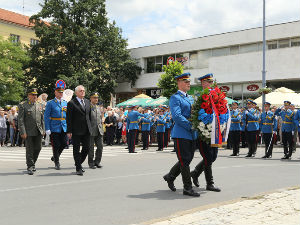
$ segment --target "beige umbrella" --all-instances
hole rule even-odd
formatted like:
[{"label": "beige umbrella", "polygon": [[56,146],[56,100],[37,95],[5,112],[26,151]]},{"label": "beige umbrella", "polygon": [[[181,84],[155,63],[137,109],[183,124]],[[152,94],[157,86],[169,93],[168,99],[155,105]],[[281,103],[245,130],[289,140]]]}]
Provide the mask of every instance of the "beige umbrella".
[{"label": "beige umbrella", "polygon": [[72,99],[74,92],[74,91],[70,89],[66,89],[63,93],[63,95],[62,99],[68,102]]},{"label": "beige umbrella", "polygon": [[[297,107],[300,107],[300,94],[295,93],[293,90],[283,87],[276,89],[273,92],[266,94],[266,101],[271,103],[273,105],[279,107],[283,105],[284,103],[284,101],[289,101]],[[254,100],[261,108],[262,105],[262,96]]]}]

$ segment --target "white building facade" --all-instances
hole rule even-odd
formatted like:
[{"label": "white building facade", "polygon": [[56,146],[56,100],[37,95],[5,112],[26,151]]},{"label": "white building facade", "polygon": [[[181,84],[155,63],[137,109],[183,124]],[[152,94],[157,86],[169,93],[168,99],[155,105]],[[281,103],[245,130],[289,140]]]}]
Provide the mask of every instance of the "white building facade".
[{"label": "white building facade", "polygon": [[[199,86],[196,82],[196,78],[212,72],[220,87],[227,91],[228,96],[237,99],[241,99],[250,97],[254,98],[259,96],[258,90],[261,86],[262,78],[262,28],[256,28],[202,37],[179,41],[131,49],[131,56],[136,59],[142,68],[142,72],[133,88],[127,83],[119,83],[116,89],[117,97],[117,102],[124,100],[125,96],[134,95],[138,93],[145,93],[155,98],[159,96],[160,91],[157,86],[158,80],[162,73],[162,67],[167,63],[167,59],[171,57],[181,62],[185,68],[184,72],[190,72],[192,75],[191,80],[191,86]],[[294,90],[300,93],[300,21],[272,25],[266,27],[266,72],[267,86],[274,89],[283,86]]]}]

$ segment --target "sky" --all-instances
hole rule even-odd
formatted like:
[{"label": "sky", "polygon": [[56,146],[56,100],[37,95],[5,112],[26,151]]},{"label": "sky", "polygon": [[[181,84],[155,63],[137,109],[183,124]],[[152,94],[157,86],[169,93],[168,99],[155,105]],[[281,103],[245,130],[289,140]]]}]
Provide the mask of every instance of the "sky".
[{"label": "sky", "polygon": [[[124,38],[128,39],[129,48],[133,48],[163,43],[198,37],[227,32],[257,27],[262,26],[263,4],[263,0],[106,0],[106,5],[108,16],[111,21],[115,20],[118,27],[122,29]],[[266,0],[266,25],[300,20],[300,0]],[[9,10],[30,16],[38,12],[42,8],[38,5],[44,0],[0,0],[0,8]]]}]

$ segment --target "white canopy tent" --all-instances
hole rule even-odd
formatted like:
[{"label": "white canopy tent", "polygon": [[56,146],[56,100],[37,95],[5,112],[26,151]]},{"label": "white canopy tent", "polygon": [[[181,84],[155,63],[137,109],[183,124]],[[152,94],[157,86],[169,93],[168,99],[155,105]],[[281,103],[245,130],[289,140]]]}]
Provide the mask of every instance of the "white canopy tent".
[{"label": "white canopy tent", "polygon": [[[273,105],[278,107],[282,106],[284,101],[289,101],[293,104],[298,108],[300,107],[300,94],[295,93],[293,90],[283,87],[276,89],[273,92],[266,94],[266,101],[271,103]],[[261,108],[262,105],[262,96],[260,96],[260,97],[254,100]]]}]

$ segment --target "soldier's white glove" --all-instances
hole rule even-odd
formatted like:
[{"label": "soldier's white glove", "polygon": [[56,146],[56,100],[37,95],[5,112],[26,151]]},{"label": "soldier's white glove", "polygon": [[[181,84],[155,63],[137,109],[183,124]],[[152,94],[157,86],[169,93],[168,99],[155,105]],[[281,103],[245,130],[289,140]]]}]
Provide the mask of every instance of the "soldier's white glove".
[{"label": "soldier's white glove", "polygon": [[51,133],[51,131],[50,130],[46,130],[46,135],[50,135]]},{"label": "soldier's white glove", "polygon": [[273,131],[273,134],[276,134],[276,131]]},{"label": "soldier's white glove", "polygon": [[294,131],[292,131],[292,135],[294,135]]}]

